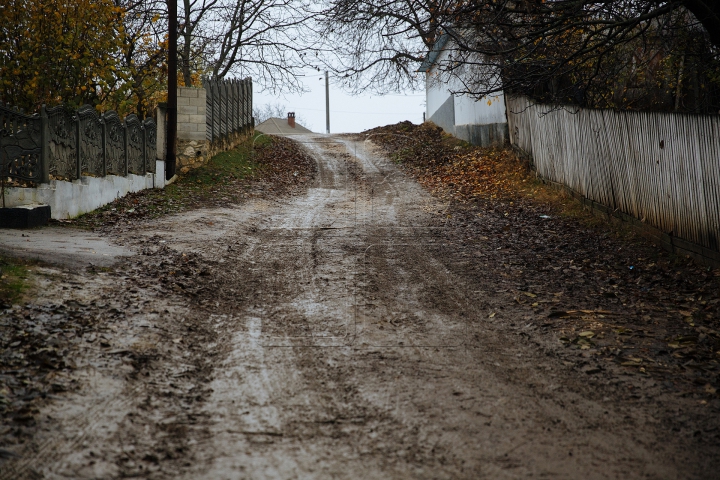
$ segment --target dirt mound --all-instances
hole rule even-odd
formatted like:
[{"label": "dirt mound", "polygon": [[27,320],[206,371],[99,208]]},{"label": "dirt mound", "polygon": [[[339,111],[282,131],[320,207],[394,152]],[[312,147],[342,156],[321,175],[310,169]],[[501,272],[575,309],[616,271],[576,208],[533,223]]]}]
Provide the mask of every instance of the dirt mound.
[{"label": "dirt mound", "polygon": [[441,128],[431,123],[416,125],[409,122],[402,122],[398,124],[380,127],[364,132],[372,141],[385,149],[393,160],[397,162],[435,195],[442,197],[450,197],[463,201],[515,198],[521,192],[524,196],[533,194],[533,177],[527,165],[512,150],[505,148],[482,148],[474,146],[443,132]]}]

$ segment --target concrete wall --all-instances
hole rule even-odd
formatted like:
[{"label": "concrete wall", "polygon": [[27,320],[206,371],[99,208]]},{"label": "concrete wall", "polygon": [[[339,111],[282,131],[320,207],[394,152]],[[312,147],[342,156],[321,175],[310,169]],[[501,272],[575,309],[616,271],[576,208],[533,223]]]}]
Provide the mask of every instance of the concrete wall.
[{"label": "concrete wall", "polygon": [[471,144],[481,146],[485,146],[502,145],[509,141],[508,123],[494,123],[482,125],[478,124],[455,125],[455,136]]},{"label": "concrete wall", "polygon": [[[166,112],[164,108],[157,108],[157,174],[118,176],[95,177],[85,176],[78,180],[70,182],[55,180],[35,188],[7,188],[5,196],[6,206],[10,207],[34,204],[43,204],[50,205],[52,218],[57,219],[72,218],[96,209],[130,193],[149,188],[165,188],[165,166]],[[206,137],[206,90],[201,88],[178,87],[178,122],[177,165],[182,173],[205,164],[214,154],[234,148],[247,137],[247,133],[234,133],[223,139],[211,144]]]},{"label": "concrete wall", "polygon": [[205,88],[178,87],[177,98],[178,106],[177,123],[177,139],[176,158],[180,173],[187,173],[190,169],[199,167],[205,164],[211,156],[209,143],[206,137],[206,92]]},{"label": "concrete wall", "polygon": [[454,96],[455,105],[455,125],[462,125],[472,124],[481,125],[499,123],[507,123],[504,96],[501,94],[490,97],[485,97],[479,101],[466,95]]},{"label": "concrete wall", "polygon": [[508,141],[507,122],[504,95],[499,94],[477,100],[467,95],[453,95],[449,92],[463,89],[456,79],[442,80],[436,66],[447,59],[448,44],[446,49],[438,55],[436,62],[426,73],[426,119],[441,127],[446,132],[475,145],[484,146],[502,145]]},{"label": "concrete wall", "polygon": [[156,108],[155,116],[157,128],[156,141],[156,155],[158,160],[166,160],[166,142],[167,122],[166,116],[167,112],[164,104]]},{"label": "concrete wall", "polygon": [[12,207],[36,204],[49,205],[51,209],[51,215],[53,219],[64,219],[76,217],[94,210],[130,193],[150,188],[164,188],[166,184],[165,175],[165,143],[166,133],[165,110],[158,107],[157,116],[157,129],[156,174],[149,173],[142,175],[129,174],[127,177],[112,175],[101,177],[84,176],[74,181],[52,180],[47,184],[42,184],[34,188],[7,187],[5,191],[5,202],[7,207]]},{"label": "concrete wall", "polygon": [[43,204],[51,206],[51,215],[53,219],[63,219],[72,218],[96,209],[130,193],[150,188],[165,188],[165,162],[157,160],[156,165],[156,174],[149,173],[143,176],[131,174],[126,177],[111,175],[103,177],[93,177],[85,176],[80,179],[72,182],[57,180],[53,180],[48,184],[43,184],[35,188],[6,188],[5,195],[6,207],[36,204]]}]

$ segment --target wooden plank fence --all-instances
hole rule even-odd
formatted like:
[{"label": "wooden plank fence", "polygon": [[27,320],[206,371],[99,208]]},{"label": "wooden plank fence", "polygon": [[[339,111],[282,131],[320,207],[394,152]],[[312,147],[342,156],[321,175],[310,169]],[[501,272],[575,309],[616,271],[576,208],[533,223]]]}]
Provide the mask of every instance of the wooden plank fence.
[{"label": "wooden plank fence", "polygon": [[585,197],[616,212],[622,212],[658,229],[673,238],[678,237],[703,248],[690,250],[702,254],[699,250],[710,249],[712,258],[719,258],[713,252],[720,252],[720,116],[648,112],[623,112],[608,110],[582,109],[575,107],[553,108],[547,105],[534,104],[526,98],[507,96],[506,100],[511,143],[531,155],[538,174],[545,179],[562,184]]},{"label": "wooden plank fence", "polygon": [[203,79],[203,86],[206,90],[206,136],[208,141],[213,142],[219,139],[225,138],[234,133],[245,132],[253,128],[252,108],[253,94],[251,77],[243,79]]}]

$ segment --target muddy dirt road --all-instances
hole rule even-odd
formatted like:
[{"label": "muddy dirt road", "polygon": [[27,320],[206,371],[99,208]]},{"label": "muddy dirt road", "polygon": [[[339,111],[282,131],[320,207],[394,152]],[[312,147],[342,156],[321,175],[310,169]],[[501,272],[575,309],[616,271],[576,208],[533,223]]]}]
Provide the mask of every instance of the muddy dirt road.
[{"label": "muddy dirt road", "polygon": [[[677,428],[676,416],[704,408],[693,399],[659,393],[651,379],[636,380],[637,400],[628,402],[609,377],[603,381],[572,369],[529,327],[523,333],[504,326],[525,321],[510,310],[493,314],[494,278],[471,281],[453,274],[464,263],[444,234],[442,206],[367,143],[340,137],[297,137],[318,160],[318,178],[305,194],[281,200],[256,200],[235,208],[196,211],[138,225],[115,240],[135,252],[114,274],[56,271],[62,281],[47,298],[71,295],[84,306],[103,299],[103,336],[105,348],[85,349],[75,378],[82,386],[53,400],[39,413],[37,434],[18,448],[23,457],[2,464],[0,478],[304,479],[309,478],[385,479],[392,478],[718,478],[718,445],[701,439],[719,426],[709,413],[701,430]],[[160,295],[155,278],[172,287],[173,295]]]}]

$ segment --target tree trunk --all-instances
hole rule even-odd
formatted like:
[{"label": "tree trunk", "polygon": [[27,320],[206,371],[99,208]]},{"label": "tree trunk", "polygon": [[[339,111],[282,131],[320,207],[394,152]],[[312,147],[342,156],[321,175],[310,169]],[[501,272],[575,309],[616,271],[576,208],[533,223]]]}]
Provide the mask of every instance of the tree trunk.
[{"label": "tree trunk", "polygon": [[185,86],[192,86],[192,75],[190,67],[191,44],[192,36],[192,27],[190,21],[190,0],[184,0],[184,24],[183,31],[184,43],[182,51],[180,54],[182,61],[182,73]]}]

